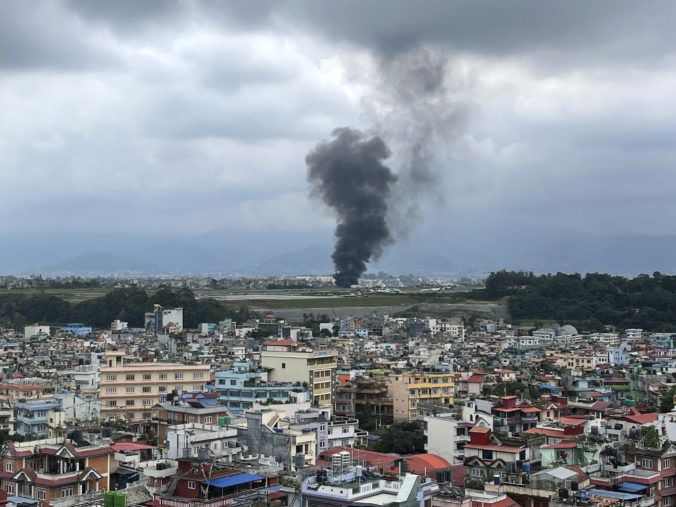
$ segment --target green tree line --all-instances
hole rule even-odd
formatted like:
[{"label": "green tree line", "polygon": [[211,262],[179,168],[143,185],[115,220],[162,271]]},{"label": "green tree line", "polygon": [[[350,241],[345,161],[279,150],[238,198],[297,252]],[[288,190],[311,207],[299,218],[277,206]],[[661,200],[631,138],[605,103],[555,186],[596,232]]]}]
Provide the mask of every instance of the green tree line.
[{"label": "green tree line", "polygon": [[561,273],[540,275],[524,272],[499,271],[491,274],[486,281],[484,294],[487,299],[496,299],[509,296],[508,308],[511,316],[515,321],[544,319],[573,324],[581,330],[602,331],[605,325],[613,325],[620,329],[639,328],[653,331],[676,332],[676,277],[656,272],[652,275],[641,275],[631,278],[606,274],[592,273],[586,275]]},{"label": "green tree line", "polygon": [[58,296],[42,294],[29,295],[21,294],[0,294],[0,326],[20,328],[27,324],[36,322],[57,325],[69,322],[82,322],[97,328],[108,328],[113,320],[117,319],[128,322],[130,327],[144,327],[144,313],[153,310],[153,305],[158,304],[167,308],[182,307],[184,311],[184,328],[195,328],[201,322],[217,322],[226,318],[232,318],[239,322],[247,320],[255,315],[245,307],[238,309],[229,308],[212,299],[195,299],[194,293],[189,289],[174,290],[167,288],[163,288],[152,294],[141,288],[132,287],[113,290],[101,297],[87,300],[74,304]]}]

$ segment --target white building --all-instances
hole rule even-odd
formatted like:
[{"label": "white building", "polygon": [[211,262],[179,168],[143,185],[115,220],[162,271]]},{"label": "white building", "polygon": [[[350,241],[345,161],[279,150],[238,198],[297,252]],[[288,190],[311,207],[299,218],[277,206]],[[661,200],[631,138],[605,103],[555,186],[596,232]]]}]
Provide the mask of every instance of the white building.
[{"label": "white building", "polygon": [[170,459],[183,458],[197,458],[201,456],[200,451],[207,454],[208,458],[214,458],[232,462],[234,457],[241,455],[242,450],[237,441],[237,428],[193,423],[192,423],[170,426],[167,429],[167,446],[166,457]]},{"label": "white building", "polygon": [[435,454],[442,457],[452,464],[457,465],[463,463],[464,455],[464,445],[470,442],[469,429],[474,426],[472,423],[455,420],[452,414],[442,414],[438,416],[424,417],[425,427],[424,433],[427,438],[427,442],[425,445],[425,451],[430,454]]},{"label": "white building", "polygon": [[36,323],[32,325],[25,326],[24,331],[24,338],[30,338],[34,336],[43,335],[49,336],[51,332],[50,327],[51,326],[43,325]]}]

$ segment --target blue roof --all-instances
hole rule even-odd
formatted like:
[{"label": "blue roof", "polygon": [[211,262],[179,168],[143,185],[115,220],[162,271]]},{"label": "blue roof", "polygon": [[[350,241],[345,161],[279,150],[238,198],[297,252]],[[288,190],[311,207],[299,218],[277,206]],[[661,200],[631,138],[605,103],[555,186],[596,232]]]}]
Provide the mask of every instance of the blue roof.
[{"label": "blue roof", "polygon": [[540,387],[540,388],[548,390],[560,390],[560,387],[552,385],[542,384],[538,386]]},{"label": "blue roof", "polygon": [[624,492],[635,493],[646,489],[649,487],[646,485],[629,481],[625,481],[619,486],[619,490]]},{"label": "blue roof", "polygon": [[225,477],[219,478],[204,482],[205,484],[221,488],[225,488],[264,479],[264,477],[255,474],[247,473],[242,473],[238,474],[232,475]]},{"label": "blue roof", "polygon": [[588,490],[588,494],[593,495],[599,496],[607,498],[623,500],[634,500],[642,498],[641,495],[637,495],[615,491],[611,491],[596,489]]}]

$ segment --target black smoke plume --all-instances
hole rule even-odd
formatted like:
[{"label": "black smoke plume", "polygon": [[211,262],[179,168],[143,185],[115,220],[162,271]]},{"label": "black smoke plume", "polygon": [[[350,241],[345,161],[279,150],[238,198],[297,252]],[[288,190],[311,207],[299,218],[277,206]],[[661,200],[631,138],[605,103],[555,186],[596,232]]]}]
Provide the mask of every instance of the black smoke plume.
[{"label": "black smoke plume", "polygon": [[392,154],[384,141],[378,137],[369,137],[360,131],[348,127],[334,130],[332,139],[319,143],[306,157],[311,194],[335,212],[337,219],[335,234],[336,240],[332,257],[336,271],[334,278],[337,286],[348,287],[357,283],[359,278],[365,271],[368,262],[379,257],[384,247],[392,242],[392,236],[387,223],[388,201],[392,186],[398,179],[383,162]]}]

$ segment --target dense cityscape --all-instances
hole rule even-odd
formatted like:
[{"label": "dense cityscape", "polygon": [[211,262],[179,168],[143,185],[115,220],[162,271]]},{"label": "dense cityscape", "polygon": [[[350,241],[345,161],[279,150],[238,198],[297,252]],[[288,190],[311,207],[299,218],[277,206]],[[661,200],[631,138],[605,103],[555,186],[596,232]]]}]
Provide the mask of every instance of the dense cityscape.
[{"label": "dense cityscape", "polygon": [[588,0],[1,0],[0,10],[0,507],[676,507],[676,170],[676,30],[676,1]]},{"label": "dense cityscape", "polygon": [[[375,285],[370,277],[342,293],[323,277],[253,280],[167,279],[116,280],[75,278],[7,277],[0,298],[1,331],[0,436],[2,440],[2,490],[9,502],[60,505],[165,505],[175,507],[267,504],[368,505],[423,503],[430,506],[589,505],[668,505],[675,492],[676,391],[673,323],[658,323],[653,330],[605,324],[601,329],[576,328],[572,323],[595,323],[584,315],[569,320],[512,318],[507,299],[516,300],[544,281],[529,273],[498,272],[481,281],[449,280],[447,285]],[[657,274],[643,279],[558,274],[573,292],[600,283],[641,283],[642,292],[625,294],[634,298],[672,284],[672,277]],[[110,322],[68,322],[70,298],[92,307]],[[389,305],[370,306],[369,297],[390,298]],[[263,310],[272,300],[281,304],[276,310]],[[361,304],[363,312],[349,313]]]}]

